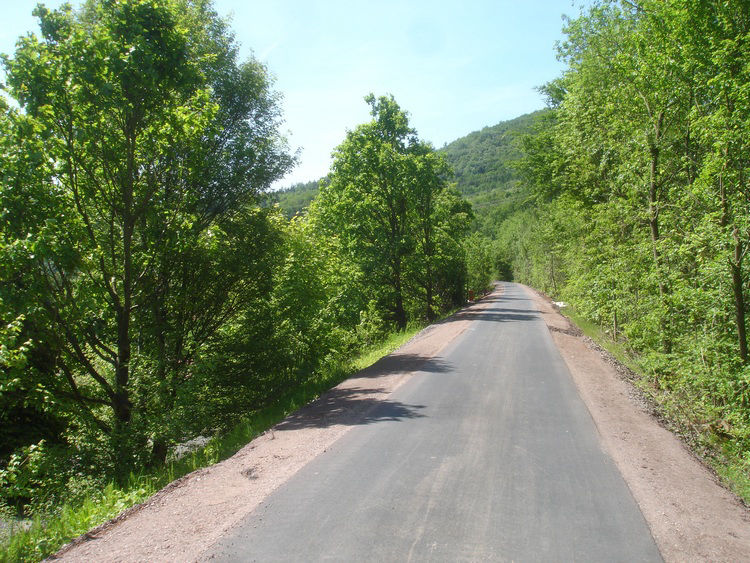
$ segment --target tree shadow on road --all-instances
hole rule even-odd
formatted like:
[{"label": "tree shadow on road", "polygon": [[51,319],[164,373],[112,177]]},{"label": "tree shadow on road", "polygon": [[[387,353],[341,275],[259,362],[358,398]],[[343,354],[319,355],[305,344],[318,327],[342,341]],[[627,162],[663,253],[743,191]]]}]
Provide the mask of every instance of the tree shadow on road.
[{"label": "tree shadow on road", "polygon": [[412,405],[388,399],[383,399],[369,394],[373,389],[351,388],[334,388],[312,403],[294,413],[276,426],[276,431],[291,430],[306,428],[324,428],[335,424],[348,426],[363,425],[386,421],[401,421],[407,419],[421,418],[425,416],[419,412],[425,405]]},{"label": "tree shadow on road", "polygon": [[447,373],[453,370],[453,365],[439,357],[430,357],[418,354],[401,353],[396,352],[382,358],[367,368],[361,371],[356,377],[374,378],[399,373],[419,371],[429,373]]},{"label": "tree shadow on road", "polygon": [[477,320],[497,322],[528,321],[540,320],[535,311],[521,310],[497,309],[489,308],[475,311],[464,311],[457,314],[449,320],[453,322],[461,320]]},{"label": "tree shadow on road", "polygon": [[490,296],[485,298],[479,302],[482,306],[472,305],[443,320],[439,324],[447,323],[465,320],[478,320],[498,322],[525,321],[539,320],[538,311],[533,309],[519,309],[503,307],[504,302],[517,299],[505,297],[501,296]]},{"label": "tree shadow on road", "polygon": [[448,374],[454,370],[453,365],[438,357],[429,357],[421,355],[396,352],[381,359],[371,366],[363,370],[345,384],[330,390],[316,400],[297,411],[276,426],[279,431],[306,428],[321,428],[336,424],[349,425],[362,425],[385,421],[399,421],[423,417],[420,411],[425,406],[408,404],[384,398],[382,394],[385,390],[378,382],[378,378],[401,373],[415,372]]}]

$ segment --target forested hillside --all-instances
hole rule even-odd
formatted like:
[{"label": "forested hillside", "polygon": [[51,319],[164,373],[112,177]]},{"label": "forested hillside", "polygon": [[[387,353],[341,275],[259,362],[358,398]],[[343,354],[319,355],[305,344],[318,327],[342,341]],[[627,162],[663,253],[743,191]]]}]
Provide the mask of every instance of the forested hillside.
[{"label": "forested hillside", "polygon": [[277,203],[286,217],[290,219],[299,213],[303,213],[319,193],[319,184],[321,180],[315,180],[308,182],[295,184],[289,187],[278,190],[267,194],[267,202],[271,204]]},{"label": "forested hillside", "polygon": [[524,136],[530,133],[535,120],[543,111],[527,114],[469,134],[450,143],[441,149],[453,169],[458,189],[462,194],[490,204],[491,200],[479,199],[480,194],[494,194],[511,191],[517,187],[519,176],[514,164],[522,156],[522,141]]},{"label": "forested hillside", "polygon": [[[444,155],[452,171],[452,178],[458,190],[472,205],[475,212],[480,218],[480,223],[497,223],[511,210],[524,200],[527,193],[524,185],[520,181],[517,165],[522,155],[523,138],[531,132],[534,124],[547,110],[542,110],[491,126],[469,134],[450,143],[437,151]],[[319,190],[319,180],[294,185],[268,194],[268,201],[279,205],[286,216],[291,217],[305,209],[317,195]]]},{"label": "forested hillside", "polygon": [[746,324],[750,282],[747,264],[750,235],[750,9],[749,3],[696,0],[640,0],[636,2],[604,2],[566,24],[558,54],[568,67],[562,76],[545,86],[551,110],[535,126],[536,134],[524,140],[523,176],[534,200],[503,222],[493,234],[500,263],[506,264],[514,278],[573,303],[578,312],[605,329],[612,339],[627,347],[643,376],[642,383],[663,410],[701,448],[712,453],[718,470],[746,499],[750,497],[750,372]]},{"label": "forested hillside", "polygon": [[528,198],[528,187],[520,181],[518,165],[523,153],[522,147],[523,139],[532,132],[533,125],[545,112],[544,110],[529,114],[482,129],[450,143],[441,149],[453,169],[458,190],[471,202],[478,219],[476,228],[485,235],[491,237],[501,223]]}]

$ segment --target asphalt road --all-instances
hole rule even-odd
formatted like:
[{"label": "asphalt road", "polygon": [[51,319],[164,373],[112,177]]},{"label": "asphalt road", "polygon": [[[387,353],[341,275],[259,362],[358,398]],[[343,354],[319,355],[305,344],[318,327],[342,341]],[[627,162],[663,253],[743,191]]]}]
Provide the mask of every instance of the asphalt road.
[{"label": "asphalt road", "polygon": [[415,375],[330,448],[272,494],[234,530],[205,555],[206,559],[228,561],[662,561],[645,521],[612,460],[601,450],[595,427],[540,316],[522,286],[505,283],[503,295],[491,297],[490,307],[473,314],[471,326],[442,352],[441,357],[426,361]]}]

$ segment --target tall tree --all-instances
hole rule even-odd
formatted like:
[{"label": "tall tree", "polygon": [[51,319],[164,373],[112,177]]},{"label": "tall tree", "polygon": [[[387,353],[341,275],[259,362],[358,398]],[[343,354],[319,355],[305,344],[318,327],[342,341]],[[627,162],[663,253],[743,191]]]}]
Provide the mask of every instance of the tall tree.
[{"label": "tall tree", "polygon": [[562,82],[565,92],[560,107],[559,119],[572,166],[567,165],[580,181],[567,184],[584,191],[591,204],[633,207],[631,216],[638,214],[644,216],[654,268],[649,278],[656,284],[659,294],[657,306],[663,348],[667,352],[671,347],[669,326],[673,312],[670,278],[673,274],[669,261],[664,255],[665,240],[662,223],[672,223],[668,215],[673,208],[672,193],[682,179],[684,138],[689,126],[690,90],[683,74],[680,50],[673,44],[670,26],[664,22],[669,8],[657,2],[622,3],[606,2],[591,9],[589,14],[569,22],[566,28],[567,40],[561,47],[561,54],[570,66]]},{"label": "tall tree", "polygon": [[[557,290],[583,314],[607,328],[614,338],[626,338],[660,402],[686,422],[697,439],[733,459],[738,472],[745,472],[750,420],[747,407],[750,395],[747,333],[748,251],[750,244],[750,194],[748,176],[750,145],[750,79],[747,62],[750,57],[750,11],[747,2],[716,0],[604,0],[567,25],[568,41],[561,46],[569,70],[548,88],[555,118],[539,137],[527,143],[529,179],[534,185],[540,208],[516,217],[502,237],[504,245],[523,257],[513,261],[516,275],[543,288],[546,281],[535,272],[545,253],[558,247],[563,271]],[[551,224],[560,246],[543,236]]]},{"label": "tall tree", "polygon": [[399,328],[406,327],[407,315],[404,300],[404,258],[412,252],[414,243],[408,224],[408,210],[412,193],[407,170],[408,154],[417,143],[416,132],[409,126],[407,117],[392,97],[375,98],[372,94],[365,99],[370,106],[373,120],[348,133],[345,141],[336,149],[330,182],[321,188],[320,197],[325,226],[340,236],[347,252],[360,266],[371,284],[377,299]]},{"label": "tall tree", "polygon": [[[344,250],[363,273],[371,295],[380,307],[400,329],[406,326],[410,301],[417,300],[428,319],[434,318],[440,272],[439,265],[446,252],[462,263],[456,239],[463,235],[456,218],[462,215],[465,224],[468,219],[468,210],[447,197],[442,197],[450,171],[443,157],[436,154],[429,145],[420,141],[408,122],[408,117],[391,96],[376,98],[371,94],[366,99],[371,109],[372,121],[356,128],[335,151],[333,167],[328,183],[321,186],[319,200],[314,208],[315,220],[328,235],[339,237]],[[461,267],[453,269],[454,280],[461,278]]]},{"label": "tall tree", "polygon": [[[291,162],[277,132],[278,112],[266,70],[255,61],[237,65],[237,50],[230,34],[206,1],[172,0],[90,1],[75,15],[68,5],[57,11],[36,8],[43,37],[28,36],[19,40],[15,56],[5,61],[10,90],[34,127],[27,134],[45,139],[45,161],[52,163],[48,175],[25,187],[38,194],[57,193],[64,215],[44,218],[41,226],[56,232],[56,245],[28,258],[42,285],[38,290],[46,319],[62,337],[54,368],[78,404],[113,442],[115,465],[123,471],[132,465],[135,453],[144,446],[150,414],[168,411],[193,356],[221,324],[238,311],[248,291],[252,291],[251,265],[269,248],[257,238],[257,215],[247,210],[257,193],[283,174]],[[161,438],[153,436],[157,461],[166,453]],[[218,267],[227,271],[219,280],[212,274]]]},{"label": "tall tree", "polygon": [[452,172],[445,158],[434,151],[429,144],[417,143],[408,162],[409,185],[411,200],[409,222],[410,233],[414,240],[414,252],[407,265],[409,291],[424,310],[424,318],[431,322],[436,318],[437,311],[443,307],[462,303],[464,286],[464,258],[460,242],[467,233],[470,220],[473,216],[470,204],[461,197],[456,190],[448,187],[447,180]]},{"label": "tall tree", "polygon": [[748,186],[750,143],[750,74],[747,63],[750,54],[750,6],[742,2],[713,2],[705,0],[687,0],[679,3],[677,11],[681,43],[688,54],[685,61],[686,73],[694,77],[696,97],[694,102],[695,128],[706,150],[700,171],[701,188],[705,187],[712,194],[707,201],[717,216],[731,281],[738,355],[744,363],[748,362],[749,357],[746,330],[746,280],[745,263],[750,244],[750,190]]}]

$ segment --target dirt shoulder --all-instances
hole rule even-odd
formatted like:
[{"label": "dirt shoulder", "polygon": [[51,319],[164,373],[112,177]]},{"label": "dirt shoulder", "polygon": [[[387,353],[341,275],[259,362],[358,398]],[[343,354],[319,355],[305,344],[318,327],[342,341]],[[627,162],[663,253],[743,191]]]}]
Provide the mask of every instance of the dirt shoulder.
[{"label": "dirt shoulder", "polygon": [[601,352],[566,318],[557,311],[549,299],[529,289],[598,429],[604,449],[614,460],[641,509],[665,561],[750,561],[750,512],[735,496],[720,485],[712,473],[687,448],[680,440],[658,422],[633,386],[618,374],[616,361],[607,354]]},{"label": "dirt shoulder", "polygon": [[354,426],[367,421],[368,413],[410,377],[424,362],[437,355],[469,326],[471,314],[489,305],[480,301],[445,320],[423,330],[397,351],[335,387],[315,401],[304,407],[247,445],[230,458],[211,467],[194,472],[167,486],[146,502],[75,540],[50,559],[67,561],[150,561],[194,561],[229,529],[258,506],[267,496]]}]

